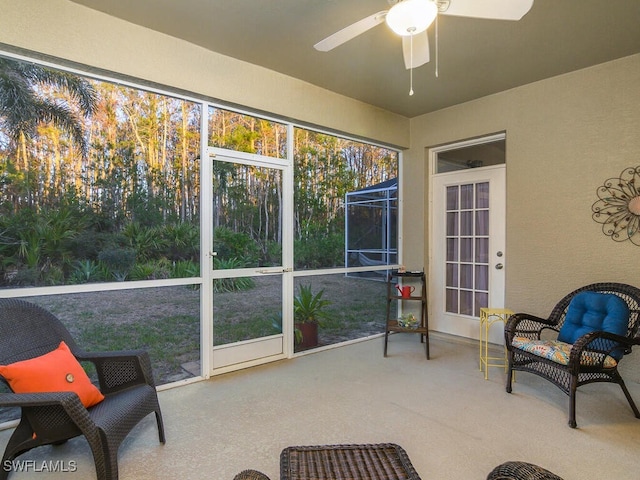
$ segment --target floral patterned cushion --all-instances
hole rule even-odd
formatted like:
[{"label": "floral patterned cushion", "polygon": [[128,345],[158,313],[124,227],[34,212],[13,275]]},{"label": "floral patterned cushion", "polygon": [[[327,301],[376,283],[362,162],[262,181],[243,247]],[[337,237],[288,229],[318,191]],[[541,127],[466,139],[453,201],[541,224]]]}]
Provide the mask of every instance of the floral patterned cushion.
[{"label": "floral patterned cushion", "polygon": [[[558,340],[533,340],[525,337],[515,336],[512,342],[512,346],[519,349],[550,360],[563,365],[568,365],[572,345]],[[597,354],[590,354],[587,352],[583,352],[581,360],[581,364],[587,366],[599,365],[601,356]],[[606,355],[604,362],[604,368],[613,368],[617,365],[617,361],[613,357]]]}]

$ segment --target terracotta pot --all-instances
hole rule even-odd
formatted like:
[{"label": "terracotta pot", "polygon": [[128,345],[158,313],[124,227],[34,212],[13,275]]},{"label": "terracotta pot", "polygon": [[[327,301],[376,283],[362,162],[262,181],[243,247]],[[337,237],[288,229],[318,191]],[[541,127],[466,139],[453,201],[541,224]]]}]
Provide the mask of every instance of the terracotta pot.
[{"label": "terracotta pot", "polygon": [[318,323],[295,323],[295,328],[299,329],[302,334],[302,342],[295,344],[294,351],[299,351],[309,349],[318,346]]}]

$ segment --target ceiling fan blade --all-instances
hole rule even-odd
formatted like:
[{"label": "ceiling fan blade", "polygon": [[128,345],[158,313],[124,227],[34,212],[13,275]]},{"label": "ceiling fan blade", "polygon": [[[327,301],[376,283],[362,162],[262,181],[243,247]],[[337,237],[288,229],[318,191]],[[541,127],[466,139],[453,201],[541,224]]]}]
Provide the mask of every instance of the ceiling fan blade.
[{"label": "ceiling fan blade", "polygon": [[380,24],[384,22],[387,12],[388,11],[380,11],[344,28],[315,44],[314,47],[317,50],[326,52],[331,50]]},{"label": "ceiling fan blade", "polygon": [[[426,30],[420,33],[412,36],[402,36],[402,45],[404,61],[406,69],[415,68],[422,66],[430,61],[430,57],[428,36]],[[410,45],[412,41],[414,45]]]},{"label": "ceiling fan blade", "polygon": [[442,2],[446,5],[440,13],[444,15],[458,16],[502,20],[520,20],[531,9],[534,0],[451,0],[448,2]]}]

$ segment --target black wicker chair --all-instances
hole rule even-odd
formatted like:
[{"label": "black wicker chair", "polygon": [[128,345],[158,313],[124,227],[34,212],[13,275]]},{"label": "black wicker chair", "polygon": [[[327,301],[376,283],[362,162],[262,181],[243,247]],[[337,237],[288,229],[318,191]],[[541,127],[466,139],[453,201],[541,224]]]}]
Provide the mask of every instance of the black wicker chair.
[{"label": "black wicker chair", "polygon": [[[512,315],[505,326],[505,340],[508,352],[508,371],[506,389],[508,393],[512,392],[513,371],[521,371],[533,373],[548,380],[557,386],[569,396],[569,427],[576,428],[576,391],[579,386],[595,382],[611,382],[620,385],[636,417],[640,419],[640,414],[618,370],[618,363],[624,355],[631,353],[633,346],[640,344],[640,339],[637,335],[640,324],[640,289],[629,285],[614,283],[596,283],[578,289],[565,296],[553,309],[549,317],[545,319],[522,313]],[[601,331],[593,331],[582,336],[572,343],[566,365],[514,346],[514,337],[536,340],[545,339],[548,334],[557,335],[564,323],[570,303],[578,293],[587,291],[613,294],[625,301],[629,311],[627,334],[623,336]],[[618,357],[614,362],[611,357]]]},{"label": "black wicker chair", "polygon": [[[87,409],[82,404],[77,394],[72,392],[32,393],[0,393],[0,407],[21,407],[21,419],[7,444],[2,460],[2,466],[10,465],[16,457],[38,446],[62,443],[77,436],[84,435],[89,443],[93,456],[98,480],[118,480],[117,453],[121,443],[135,425],[150,413],[155,413],[161,443],[165,443],[164,427],[148,354],[143,351],[134,351],[87,353],[80,349],[61,322],[53,315],[39,306],[17,299],[0,299],[0,364],[4,365],[41,356],[56,349],[62,340],[66,343],[78,361],[87,361],[95,364],[101,393],[105,396],[103,401]],[[10,472],[8,468],[0,468],[0,479],[5,480]]]},{"label": "black wicker chair", "polygon": [[245,470],[241,472],[234,477],[234,480],[270,480],[268,476],[259,471],[250,469],[249,470]]},{"label": "black wicker chair", "polygon": [[562,480],[562,478],[543,468],[527,462],[515,461],[508,461],[494,468],[488,475],[486,480]]}]

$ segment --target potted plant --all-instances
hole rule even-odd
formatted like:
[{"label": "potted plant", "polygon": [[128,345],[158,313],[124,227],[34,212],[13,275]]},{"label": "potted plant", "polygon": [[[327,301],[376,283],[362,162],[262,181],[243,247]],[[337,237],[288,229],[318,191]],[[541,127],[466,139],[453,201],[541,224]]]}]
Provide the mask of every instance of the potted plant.
[{"label": "potted plant", "polygon": [[332,302],[323,298],[324,288],[314,295],[311,286],[299,285],[299,292],[294,298],[294,323],[295,327],[296,351],[304,350],[318,346],[318,327],[322,319],[327,317],[326,307]]},{"label": "potted plant", "polygon": [[399,327],[410,329],[415,329],[419,326],[419,322],[416,316],[412,313],[407,313],[409,314],[404,314],[399,318],[397,322]]}]

